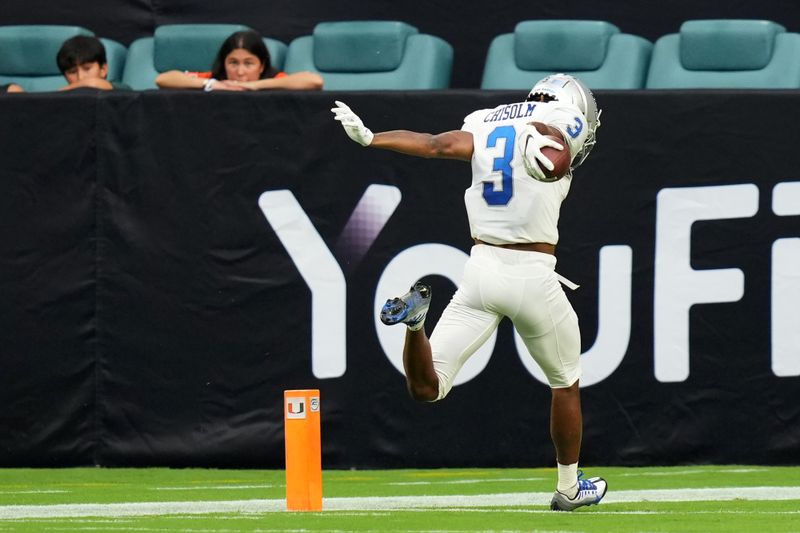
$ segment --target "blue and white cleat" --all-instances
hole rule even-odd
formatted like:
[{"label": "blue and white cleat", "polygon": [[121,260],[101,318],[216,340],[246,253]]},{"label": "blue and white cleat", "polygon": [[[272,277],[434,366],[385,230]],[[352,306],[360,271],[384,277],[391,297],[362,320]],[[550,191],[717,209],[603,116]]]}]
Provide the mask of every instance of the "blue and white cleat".
[{"label": "blue and white cleat", "polygon": [[573,499],[558,491],[555,492],[551,501],[550,509],[554,511],[572,511],[580,507],[598,504],[607,492],[607,483],[603,478],[597,477],[583,479],[583,471],[578,471],[578,491]]},{"label": "blue and white cleat", "polygon": [[413,329],[420,325],[425,319],[430,304],[432,289],[427,285],[417,282],[411,287],[410,291],[402,296],[389,299],[384,305],[380,313],[380,320],[387,325],[392,325],[400,323],[404,323],[409,327]]}]

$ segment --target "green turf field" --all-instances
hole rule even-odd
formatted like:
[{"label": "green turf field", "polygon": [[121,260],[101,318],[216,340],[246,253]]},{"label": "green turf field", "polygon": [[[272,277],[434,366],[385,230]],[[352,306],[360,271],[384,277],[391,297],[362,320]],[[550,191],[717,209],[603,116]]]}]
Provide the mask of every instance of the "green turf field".
[{"label": "green turf field", "polygon": [[340,532],[363,531],[394,532],[616,532],[800,532],[800,467],[705,466],[699,467],[642,468],[586,467],[587,476],[601,475],[609,481],[609,492],[601,504],[570,513],[557,513],[547,510],[555,481],[555,469],[481,469],[324,471],[324,512],[285,512],[283,471],[176,469],[0,469],[0,531],[73,531],[306,532],[319,531]]}]

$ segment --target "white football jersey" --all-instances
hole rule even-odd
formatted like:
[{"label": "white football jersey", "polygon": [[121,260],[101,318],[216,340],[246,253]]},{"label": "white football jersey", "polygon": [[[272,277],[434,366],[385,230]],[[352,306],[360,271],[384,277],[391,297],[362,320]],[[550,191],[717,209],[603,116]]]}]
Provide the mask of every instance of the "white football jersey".
[{"label": "white football jersey", "polygon": [[535,121],[553,126],[562,131],[573,157],[580,151],[588,135],[588,125],[584,116],[575,105],[553,102],[524,102],[501,105],[495,108],[475,111],[466,117],[462,129],[473,134],[472,185],[465,191],[465,201],[472,237],[493,244],[540,242],[556,244],[558,240],[558,222],[560,207],[569,190],[572,178],[569,174],[558,181],[547,183],[536,180],[526,173],[517,145],[517,138],[526,124]]}]

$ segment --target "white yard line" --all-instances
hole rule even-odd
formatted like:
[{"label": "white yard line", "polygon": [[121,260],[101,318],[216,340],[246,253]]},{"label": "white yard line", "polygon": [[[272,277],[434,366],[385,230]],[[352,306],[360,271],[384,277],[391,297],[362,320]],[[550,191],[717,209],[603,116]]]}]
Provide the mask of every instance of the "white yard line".
[{"label": "white yard line", "polygon": [[258,485],[227,485],[205,486],[175,486],[171,487],[167,486],[161,487],[155,487],[150,490],[156,491],[185,491],[208,490],[239,490],[259,488],[273,488],[278,485],[264,484],[260,484]]},{"label": "white yard line", "polygon": [[447,485],[470,484],[484,483],[501,482],[515,482],[540,481],[545,480],[548,478],[538,477],[532,477],[528,478],[483,478],[469,479],[447,480],[425,481],[395,482],[387,482],[386,485],[395,486],[414,486],[437,485]]},{"label": "white yard line", "polygon": [[[726,468],[707,467],[682,470],[652,471],[650,469],[634,470],[629,472],[619,473],[615,473],[613,477],[651,477],[674,476],[719,474],[729,474],[763,472],[767,471],[767,468]],[[482,477],[480,478],[456,479],[452,480],[444,479],[403,482],[387,482],[386,485],[436,485],[461,484],[515,481],[540,481],[547,478],[539,477],[517,478],[490,478]]]},{"label": "white yard line", "polygon": [[0,491],[0,495],[21,494],[48,494],[67,493],[71,491],[66,490],[60,490],[52,489],[50,490],[4,490]]},{"label": "white yard line", "polygon": [[703,475],[716,474],[746,473],[763,472],[769,470],[765,468],[724,468],[726,469],[707,467],[709,468],[698,468],[683,470],[653,471],[647,469],[639,472],[635,471],[615,474],[615,477],[634,477],[667,476]]},{"label": "white yard line", "polygon": [[[22,505],[0,506],[0,519],[76,517],[91,516],[100,517],[224,513],[259,513],[285,511],[285,499],[255,499],[253,500],[177,502],[150,502],[99,504]],[[359,511],[431,508],[508,507],[515,506],[548,505],[552,492],[528,492],[522,493],[417,497],[419,496],[323,498],[323,509],[330,511]],[[603,502],[608,504],[627,502],[703,501],[740,500],[800,500],[800,487],[750,487],[730,488],[610,491]]]}]

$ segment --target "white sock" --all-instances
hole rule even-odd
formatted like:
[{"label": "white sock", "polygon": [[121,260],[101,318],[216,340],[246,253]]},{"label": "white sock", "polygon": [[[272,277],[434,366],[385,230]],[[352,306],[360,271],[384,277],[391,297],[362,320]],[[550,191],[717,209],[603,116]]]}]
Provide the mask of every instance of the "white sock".
[{"label": "white sock", "polygon": [[412,326],[411,325],[407,325],[408,329],[411,331],[417,331],[423,328],[425,323],[425,319],[424,318],[416,324]]},{"label": "white sock", "polygon": [[558,478],[557,490],[570,498],[574,498],[578,491],[577,476],[578,463],[567,465],[563,465],[557,462]]}]

